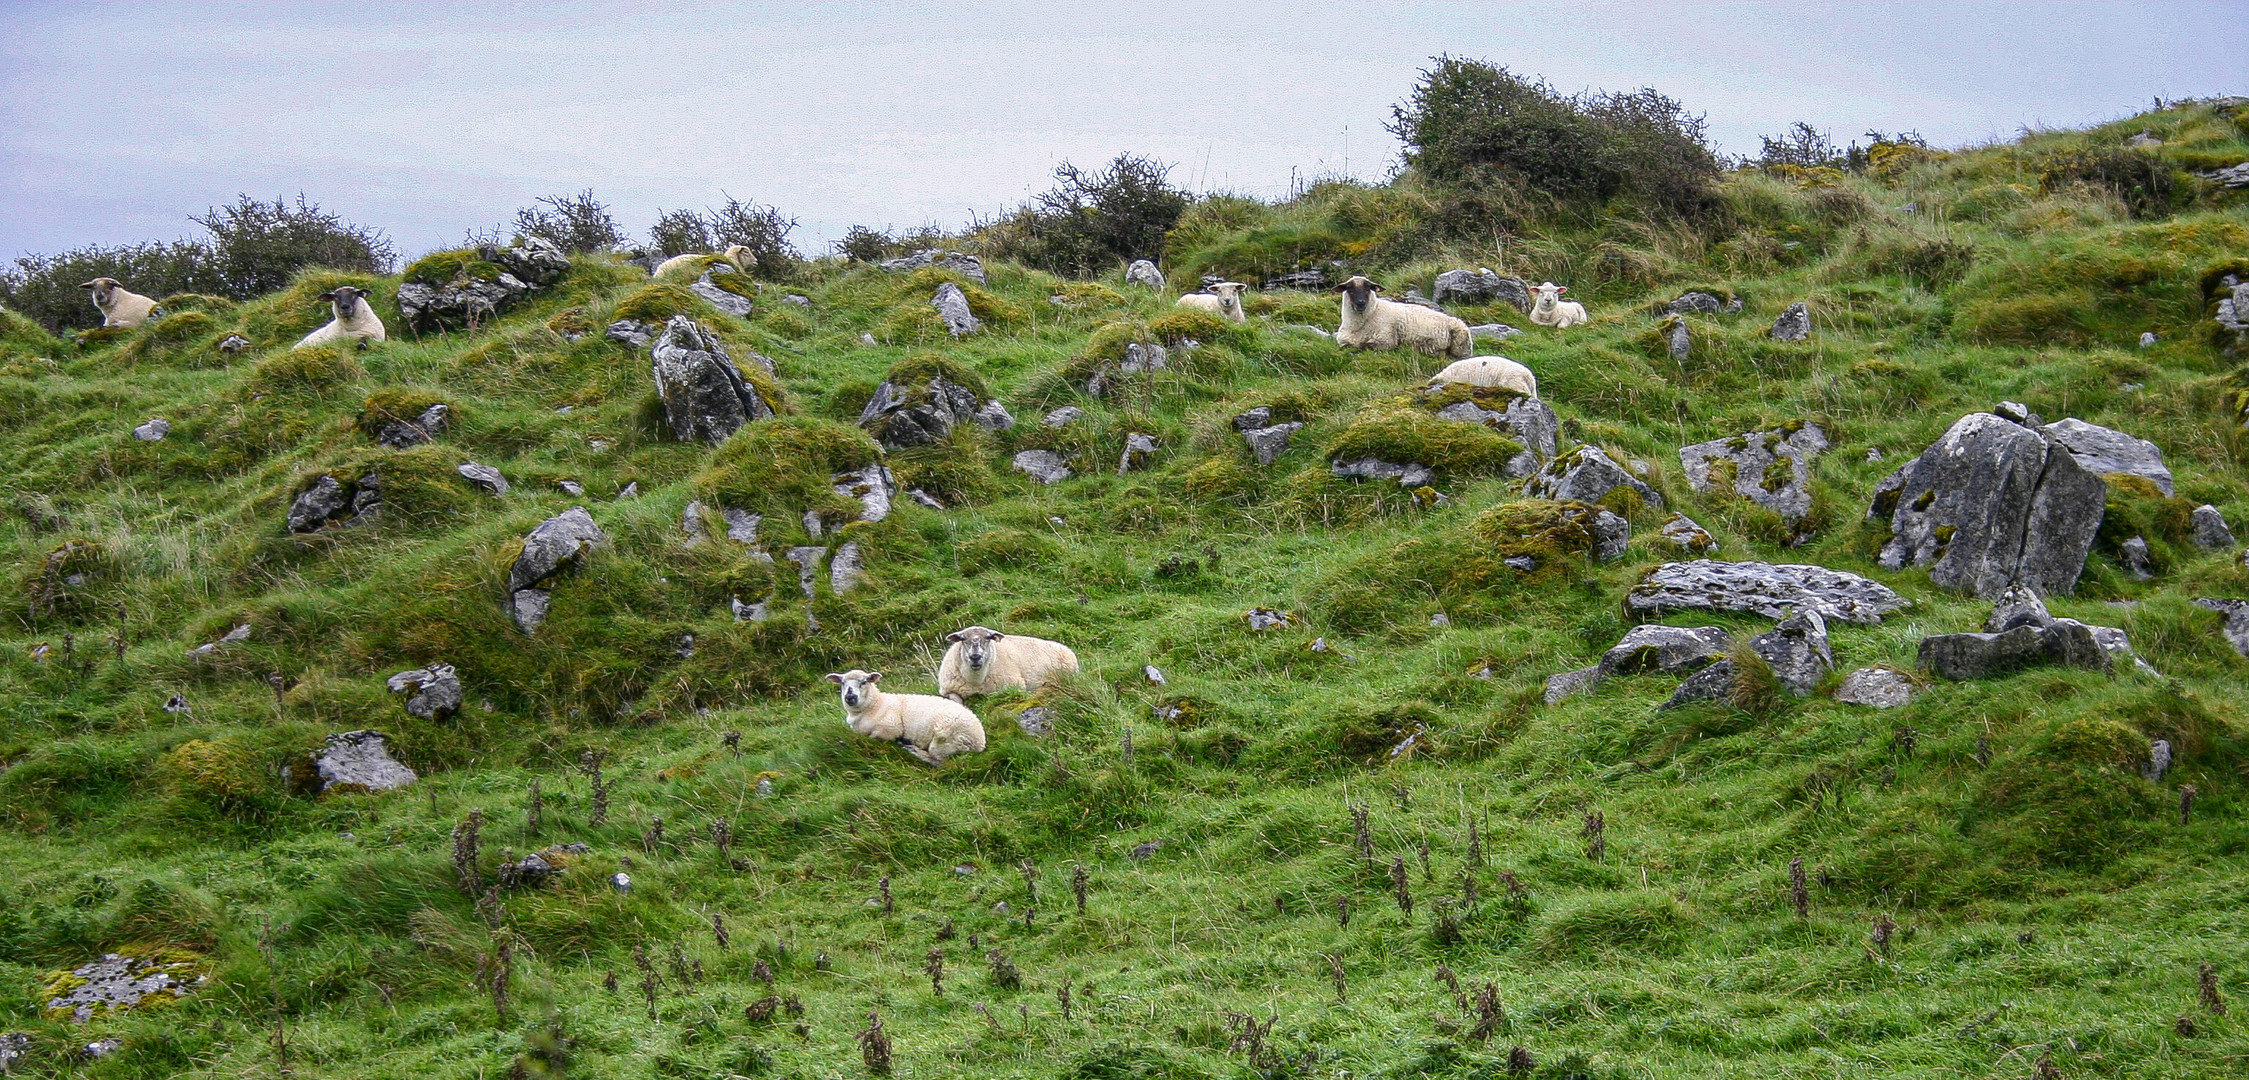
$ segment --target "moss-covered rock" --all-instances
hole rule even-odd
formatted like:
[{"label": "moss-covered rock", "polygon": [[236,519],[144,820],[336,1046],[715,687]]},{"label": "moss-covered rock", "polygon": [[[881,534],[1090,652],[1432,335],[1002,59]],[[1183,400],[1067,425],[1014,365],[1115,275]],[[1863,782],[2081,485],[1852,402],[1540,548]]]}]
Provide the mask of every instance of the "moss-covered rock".
[{"label": "moss-covered rock", "polygon": [[1370,459],[1393,464],[1418,464],[1450,477],[1503,475],[1509,460],[1524,450],[1522,445],[1479,424],[1437,418],[1417,407],[1412,396],[1381,400],[1366,407],[1326,443],[1326,457],[1339,463]]},{"label": "moss-covered rock", "polygon": [[1475,535],[1504,558],[1532,558],[1542,568],[1568,555],[1591,555],[1600,551],[1606,538],[1599,522],[1601,508],[1582,502],[1527,499],[1493,506],[1478,515],[1471,527]]},{"label": "moss-covered rock", "polygon": [[708,467],[694,479],[695,496],[710,505],[793,519],[810,510],[841,518],[854,518],[862,508],[857,502],[834,493],[832,478],[836,473],[861,469],[881,460],[881,450],[866,433],[853,426],[813,417],[785,416],[745,426],[716,450]]},{"label": "moss-covered rock", "polygon": [[260,361],[251,370],[241,384],[244,395],[251,398],[266,396],[321,396],[365,377],[365,371],[356,359],[334,347],[324,345],[281,352]]}]

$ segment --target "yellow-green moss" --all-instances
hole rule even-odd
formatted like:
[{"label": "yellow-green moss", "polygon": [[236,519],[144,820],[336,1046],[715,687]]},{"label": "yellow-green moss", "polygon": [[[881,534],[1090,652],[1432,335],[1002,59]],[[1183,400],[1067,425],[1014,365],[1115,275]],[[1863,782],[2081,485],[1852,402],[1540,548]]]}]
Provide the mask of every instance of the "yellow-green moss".
[{"label": "yellow-green moss", "polygon": [[909,403],[926,398],[928,385],[932,379],[939,378],[968,390],[981,400],[990,397],[989,387],[977,372],[963,364],[936,353],[916,353],[898,362],[883,377],[907,397]]},{"label": "yellow-green moss", "polygon": [[[392,423],[413,423],[431,406],[443,403],[454,409],[458,408],[441,396],[424,390],[385,389],[376,391],[366,398],[358,418],[358,425],[363,433],[371,438],[376,436],[385,425]],[[453,412],[449,417],[449,422],[458,416]]]},{"label": "yellow-green moss", "polygon": [[408,265],[401,275],[404,282],[440,287],[466,281],[497,282],[504,269],[496,264],[483,260],[475,247],[434,252]]},{"label": "yellow-green moss", "polygon": [[1232,325],[1207,311],[1181,308],[1158,317],[1148,324],[1147,330],[1158,341],[1171,347],[1189,340],[1204,343],[1215,342],[1230,336]]},{"label": "yellow-green moss", "polygon": [[1497,505],[1478,514],[1471,527],[1474,534],[1504,557],[1531,557],[1544,566],[1566,555],[1582,554],[1593,549],[1598,541],[1593,528],[1599,509],[1583,502],[1528,499]]},{"label": "yellow-green moss", "polygon": [[827,514],[855,514],[859,504],[835,495],[831,479],[834,473],[863,468],[881,459],[880,449],[867,434],[854,426],[814,417],[786,416],[747,425],[717,449],[710,464],[694,481],[695,496],[711,505],[794,518],[811,509]]},{"label": "yellow-green moss", "polygon": [[1325,452],[1332,460],[1347,461],[1371,458],[1396,464],[1421,464],[1453,477],[1500,474],[1509,459],[1522,452],[1522,445],[1480,424],[1436,418],[1416,407],[1411,396],[1380,401],[1362,409],[1352,422],[1330,439]]},{"label": "yellow-green moss", "polygon": [[677,284],[660,282],[647,285],[633,293],[620,302],[611,314],[612,320],[630,320],[643,323],[663,323],[674,315],[699,312],[706,306],[704,301],[691,291]]},{"label": "yellow-green moss", "polygon": [[248,396],[305,394],[318,395],[361,379],[366,374],[357,360],[333,347],[324,345],[285,351],[259,361],[252,369],[241,385]]},{"label": "yellow-green moss", "polygon": [[601,329],[584,306],[573,306],[563,310],[550,317],[544,325],[559,336],[567,338],[573,335],[584,335],[593,333]]}]

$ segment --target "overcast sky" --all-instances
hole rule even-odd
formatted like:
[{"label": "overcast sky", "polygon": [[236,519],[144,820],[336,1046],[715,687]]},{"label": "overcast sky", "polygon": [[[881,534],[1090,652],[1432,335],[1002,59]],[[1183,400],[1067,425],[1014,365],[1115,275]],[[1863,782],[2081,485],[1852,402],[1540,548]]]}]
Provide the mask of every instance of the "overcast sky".
[{"label": "overcast sky", "polygon": [[1755,152],[1758,137],[1805,118],[1845,142],[1866,129],[1915,129],[1943,146],[2009,137],[2025,126],[2073,126],[2127,115],[2163,98],[2249,92],[2249,2],[1912,4],[1263,2],[1011,4],[623,4],[601,3],[0,3],[0,256],[199,234],[186,217],[245,192],[265,198],[300,192],[357,223],[385,229],[408,258],[504,220],[539,196],[592,188],[637,235],[665,208],[707,208],[727,193],[798,217],[797,244],[815,254],[850,226],[957,225],[1049,187],[1056,162],[1096,165],[1127,149],[1178,164],[1172,179],[1195,189],[1278,196],[1302,175],[1385,176],[1400,149],[1383,126],[1433,55],[1450,52],[1545,76],[1561,89],[1656,87],[1704,113],[1723,151]]}]

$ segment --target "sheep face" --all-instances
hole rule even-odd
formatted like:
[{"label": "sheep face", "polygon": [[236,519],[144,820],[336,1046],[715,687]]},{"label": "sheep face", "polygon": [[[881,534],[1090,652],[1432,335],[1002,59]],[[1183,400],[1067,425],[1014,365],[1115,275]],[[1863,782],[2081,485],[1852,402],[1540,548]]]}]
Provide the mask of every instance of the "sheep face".
[{"label": "sheep face", "polygon": [[1365,277],[1355,275],[1337,287],[1337,291],[1343,295],[1343,301],[1351,311],[1357,314],[1364,315],[1372,304],[1377,293],[1381,291],[1381,286]]},{"label": "sheep face", "polygon": [[728,247],[721,255],[743,273],[749,273],[758,265],[758,259],[752,250],[743,245],[737,244]]},{"label": "sheep face", "polygon": [[962,648],[962,661],[969,670],[979,675],[988,669],[996,651],[996,642],[1004,637],[1004,633],[979,626],[973,626],[947,636],[948,642],[960,644]]},{"label": "sheep face", "polygon": [[1222,282],[1209,286],[1209,291],[1218,297],[1220,307],[1225,316],[1232,319],[1241,317],[1241,294],[1247,287],[1244,283],[1234,282]]},{"label": "sheep face", "polygon": [[114,293],[122,288],[122,283],[110,277],[99,277],[81,284],[81,288],[89,290],[91,299],[96,307],[106,312],[112,304]]},{"label": "sheep face", "polygon": [[1530,289],[1536,296],[1533,309],[1543,312],[1552,311],[1561,293],[1567,293],[1567,287],[1558,286],[1549,281]]},{"label": "sheep face", "polygon": [[347,286],[342,286],[328,293],[322,294],[317,298],[331,302],[336,320],[347,320],[353,316],[366,294],[363,290]]},{"label": "sheep face", "polygon": [[840,685],[840,698],[847,711],[858,710],[871,701],[877,691],[876,684],[881,677],[881,672],[868,672],[858,668],[844,673],[830,673],[826,678]]}]

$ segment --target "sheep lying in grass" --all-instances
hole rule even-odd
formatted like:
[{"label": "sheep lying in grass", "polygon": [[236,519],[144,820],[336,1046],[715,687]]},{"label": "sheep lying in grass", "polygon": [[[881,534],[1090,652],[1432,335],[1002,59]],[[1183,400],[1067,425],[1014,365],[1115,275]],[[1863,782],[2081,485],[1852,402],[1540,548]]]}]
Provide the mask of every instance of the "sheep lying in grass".
[{"label": "sheep lying in grass", "polygon": [[1456,384],[1512,390],[1535,399],[1538,395],[1536,375],[1523,364],[1502,356],[1479,356],[1455,361],[1431,378],[1430,385]]},{"label": "sheep lying in grass", "polygon": [[854,669],[844,673],[831,673],[826,677],[839,685],[848,728],[867,737],[894,743],[929,765],[939,765],[956,754],[980,752],[986,748],[985,730],[974,713],[956,701],[932,695],[883,693],[877,686],[881,673]]},{"label": "sheep lying in grass", "polygon": [[[699,272],[704,268],[704,261],[713,257],[703,253],[686,253],[671,257],[658,265],[652,273],[652,277],[663,278],[675,271],[691,268]],[[756,254],[745,246],[736,243],[717,255],[742,273],[751,273],[757,264]]]},{"label": "sheep lying in grass", "polygon": [[92,302],[104,315],[103,327],[137,327],[153,316],[157,303],[150,298],[126,290],[120,281],[108,277],[98,277],[79,286],[89,291]]},{"label": "sheep lying in grass", "polygon": [[1590,319],[1583,305],[1573,301],[1558,301],[1559,295],[1568,289],[1548,281],[1532,289],[1536,297],[1528,317],[1533,324],[1563,329],[1587,323]]},{"label": "sheep lying in grass", "polygon": [[1036,690],[1058,675],[1080,670],[1075,652],[1059,642],[1025,635],[1010,635],[980,626],[972,626],[947,636],[950,645],[942,660],[938,675],[939,693],[957,702],[967,695],[991,693],[1010,688]]},{"label": "sheep lying in grass", "polygon": [[322,294],[318,298],[331,302],[333,320],[311,332],[294,347],[300,349],[354,338],[364,342],[380,342],[386,339],[385,327],[366,299],[368,293],[353,287],[341,286],[331,292]]},{"label": "sheep lying in grass", "polygon": [[1246,322],[1246,315],[1242,307],[1240,298],[1247,285],[1237,282],[1220,282],[1208,286],[1206,292],[1184,294],[1176,303],[1181,308],[1206,311],[1232,322]]},{"label": "sheep lying in grass", "polygon": [[1427,354],[1467,358],[1472,351],[1472,335],[1465,321],[1430,308],[1386,300],[1376,295],[1381,286],[1362,276],[1354,276],[1341,284],[1341,321],[1335,340],[1346,347],[1377,349],[1410,347]]}]

